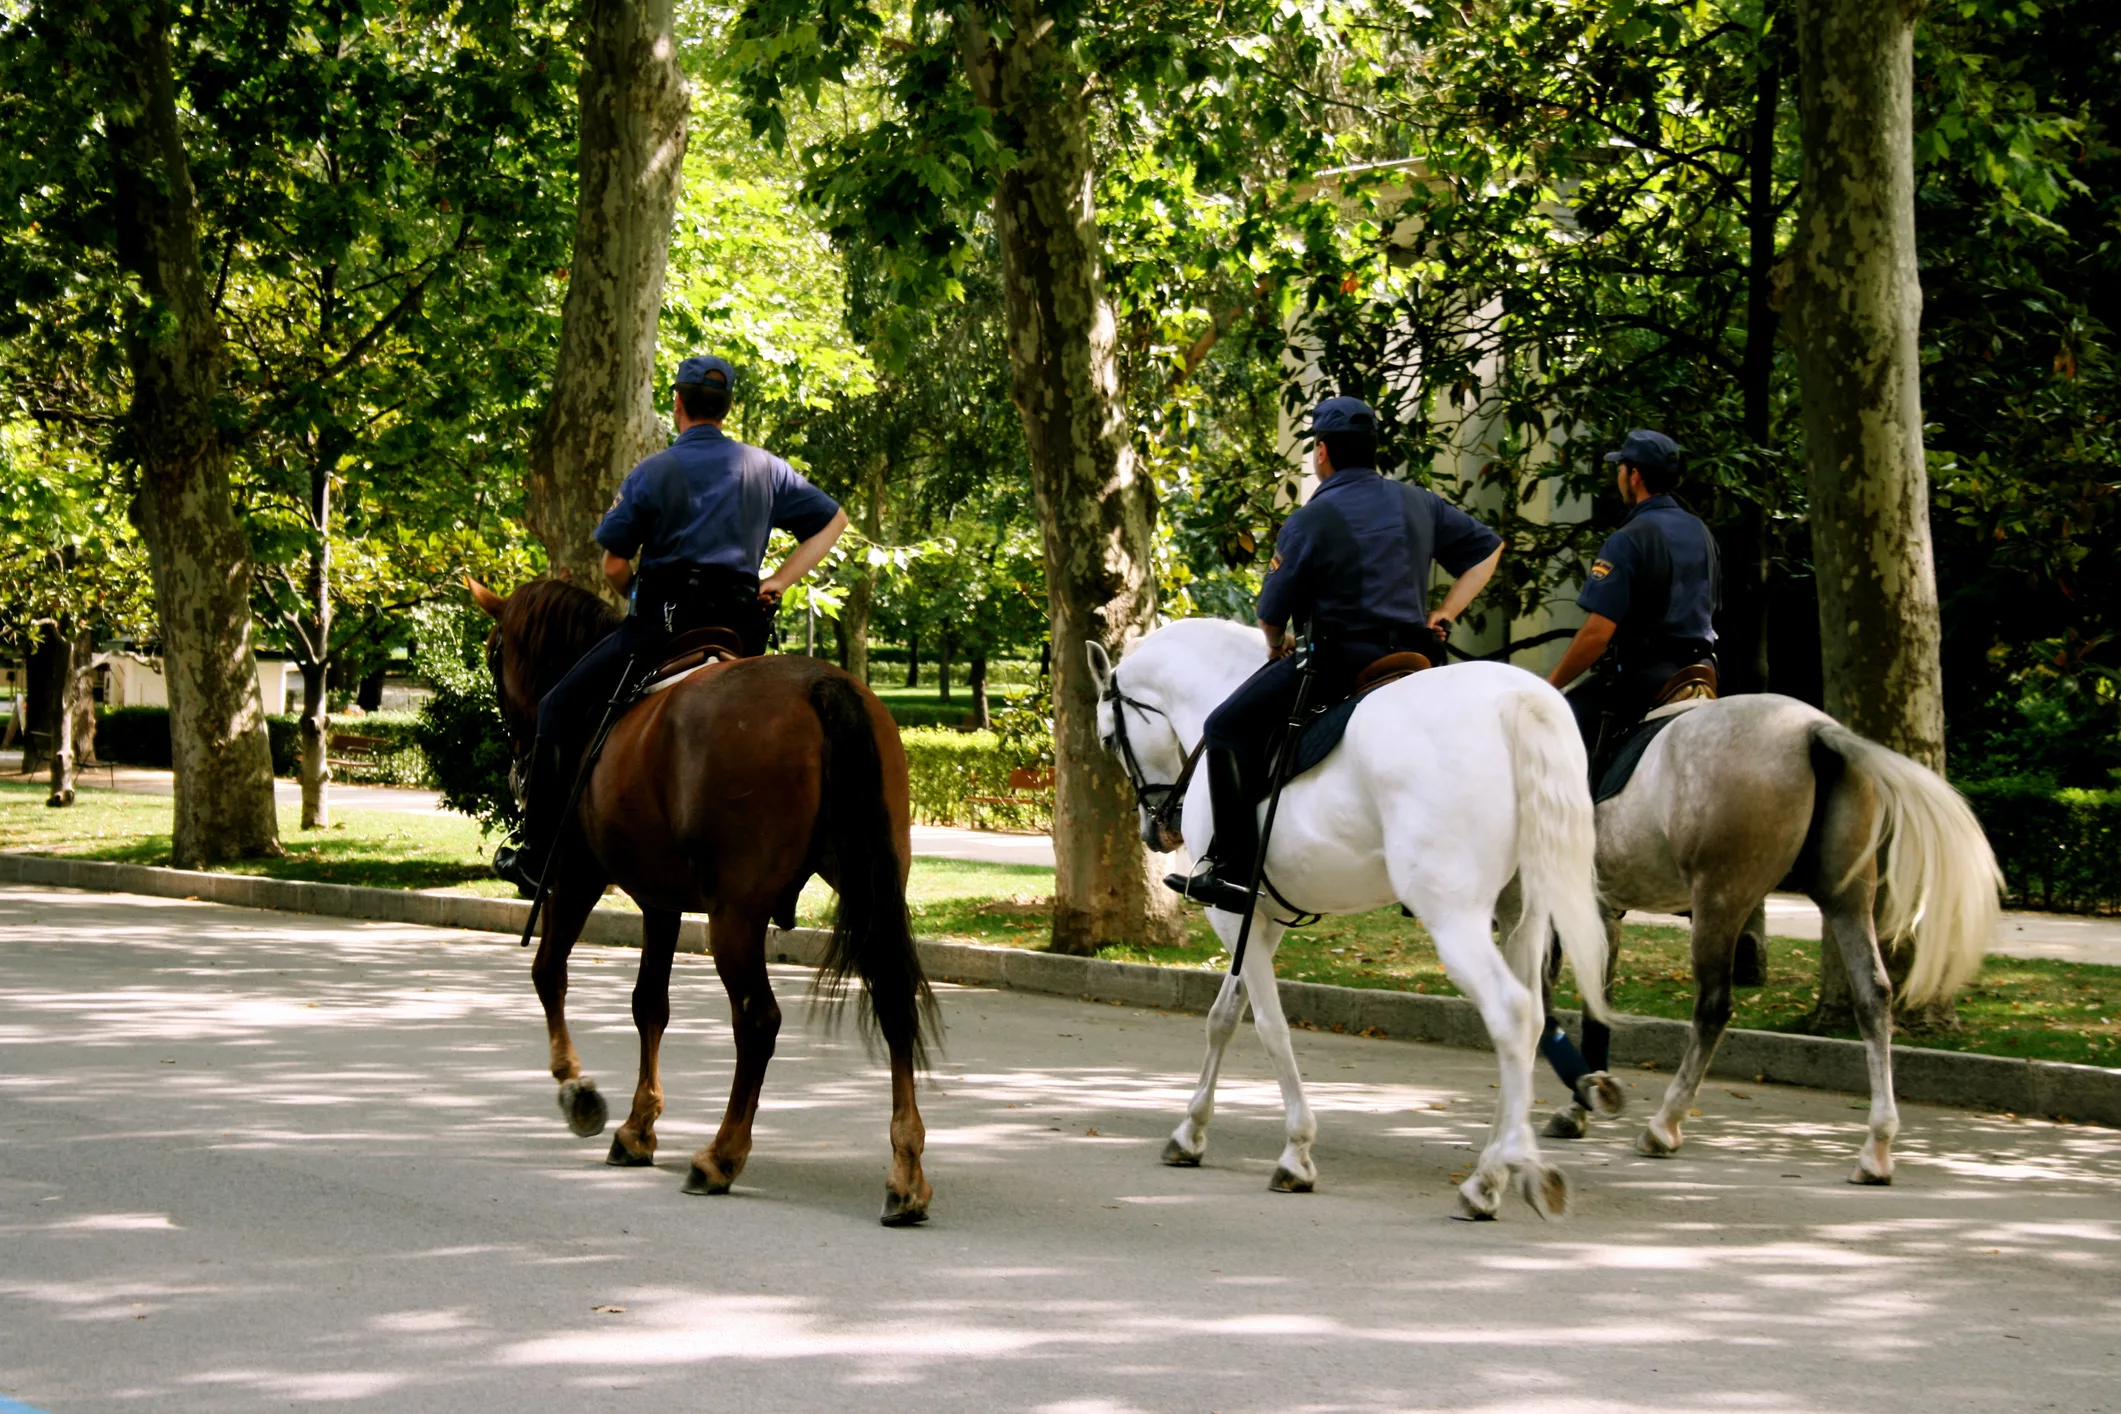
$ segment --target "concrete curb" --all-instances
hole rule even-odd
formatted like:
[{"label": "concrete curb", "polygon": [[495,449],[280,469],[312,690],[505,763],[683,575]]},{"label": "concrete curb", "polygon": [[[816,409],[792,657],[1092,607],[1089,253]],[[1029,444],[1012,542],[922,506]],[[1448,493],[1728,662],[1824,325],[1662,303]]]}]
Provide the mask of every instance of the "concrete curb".
[{"label": "concrete curb", "polygon": [[[0,882],[190,899],[246,907],[519,935],[530,905],[519,900],[317,883],[0,852]],[[1895,1046],[1895,1088],[1901,1101],[2121,1126],[2121,1069]],[[1221,972],[1124,963],[978,944],[920,940],[922,964],[932,978],[1166,1009],[1205,1012],[1223,982]],[[1284,981],[1279,994],[1292,1024],[1488,1050],[1488,1037],[1475,1007],[1463,998]],[[1711,1074],[1856,1093],[1869,1090],[1865,1049],[1856,1041],[1731,1029],[1718,1048]],[[1620,1017],[1613,1038],[1614,1062],[1672,1070],[1683,1053],[1689,1030],[1684,1021]],[[822,961],[827,935],[822,929],[774,931],[768,943],[774,961],[811,966]],[[602,945],[639,946],[639,915],[601,907],[590,918],[583,940]],[[705,920],[689,916],[680,928],[679,951],[707,952]]]}]

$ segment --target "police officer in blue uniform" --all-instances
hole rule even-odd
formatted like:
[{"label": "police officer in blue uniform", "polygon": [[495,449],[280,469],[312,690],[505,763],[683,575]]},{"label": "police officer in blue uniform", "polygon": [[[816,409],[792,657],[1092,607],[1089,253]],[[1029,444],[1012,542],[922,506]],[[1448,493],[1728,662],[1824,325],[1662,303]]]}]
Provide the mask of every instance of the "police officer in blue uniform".
[{"label": "police officer in blue uniform", "polygon": [[1674,674],[1694,664],[1714,665],[1716,632],[1712,621],[1721,601],[1720,553],[1710,529],[1672,494],[1682,475],[1681,449],[1661,432],[1637,429],[1605,461],[1616,466],[1616,482],[1628,510],[1623,526],[1602,545],[1578,600],[1588,617],[1548,679],[1558,688],[1565,688],[1596,663],[1600,670],[1568,696],[1587,746],[1597,752],[1602,730],[1608,737],[1634,724],[1648,710],[1661,686]]},{"label": "police officer in blue uniform", "polygon": [[[736,631],[749,655],[763,652],[772,611],[781,594],[821,562],[849,523],[841,507],[776,456],[728,437],[720,430],[735,395],[735,369],[719,356],[694,356],[678,365],[672,410],[678,436],[669,448],[642,461],[629,473],[595,533],[608,582],[630,605],[621,627],[593,646],[540,702],[528,778],[522,846],[496,855],[495,870],[521,887],[534,888],[559,829],[575,756],[584,749],[598,709],[610,699],[629,660],[639,670],[654,665],[659,650],[679,633],[708,625]],[[759,573],[769,535],[787,529],[800,543],[763,582]]]},{"label": "police officer in blue uniform", "polygon": [[[1708,527],[1672,494],[1682,475],[1679,446],[1661,432],[1637,429],[1605,461],[1616,466],[1616,483],[1628,510],[1623,526],[1602,545],[1578,600],[1588,617],[1548,679],[1558,688],[1567,687],[1596,663],[1599,671],[1567,696],[1588,750],[1593,753],[1594,786],[1602,738],[1616,738],[1644,716],[1665,681],[1685,667],[1715,662],[1713,617],[1721,602],[1720,552]],[[1580,1138],[1589,1102],[1586,1078],[1607,1071],[1611,1033],[1604,1023],[1585,1016],[1583,1050],[1579,1053],[1556,1016],[1547,1015],[1539,1049],[1576,1098],[1576,1105],[1555,1113],[1544,1133],[1551,1137]]]},{"label": "police officer in blue uniform", "polygon": [[[1194,876],[1171,874],[1166,883],[1191,898],[1230,912],[1247,911],[1258,840],[1257,804],[1269,789],[1268,741],[1292,711],[1301,678],[1289,631],[1292,623],[1309,622],[1316,675],[1313,701],[1322,706],[1346,697],[1364,666],[1391,652],[1418,652],[1441,664],[1441,637],[1491,578],[1502,552],[1498,534],[1426,489],[1384,478],[1375,468],[1377,424],[1372,408],[1354,397],[1333,397],[1316,407],[1312,421],[1319,488],[1280,530],[1257,612],[1271,659],[1210,715],[1204,730],[1204,756],[1214,813],[1214,845]],[[1457,577],[1439,608],[1430,611],[1427,601],[1432,562]]]}]

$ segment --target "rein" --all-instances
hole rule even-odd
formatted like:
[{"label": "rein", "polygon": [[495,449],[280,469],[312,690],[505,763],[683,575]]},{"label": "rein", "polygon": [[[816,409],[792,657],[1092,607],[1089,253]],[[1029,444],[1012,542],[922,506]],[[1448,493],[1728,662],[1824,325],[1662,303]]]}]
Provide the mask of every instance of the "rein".
[{"label": "rein", "polygon": [[1171,783],[1151,782],[1141,767],[1128,736],[1124,708],[1131,707],[1145,714],[1153,712],[1170,722],[1169,714],[1161,707],[1124,695],[1119,689],[1115,671],[1100,696],[1113,708],[1114,731],[1108,745],[1115,746],[1135,794],[1138,808],[1147,813],[1150,825],[1161,848],[1174,849],[1182,843],[1174,821],[1203,752],[1205,736],[1187,753],[1180,775]]}]

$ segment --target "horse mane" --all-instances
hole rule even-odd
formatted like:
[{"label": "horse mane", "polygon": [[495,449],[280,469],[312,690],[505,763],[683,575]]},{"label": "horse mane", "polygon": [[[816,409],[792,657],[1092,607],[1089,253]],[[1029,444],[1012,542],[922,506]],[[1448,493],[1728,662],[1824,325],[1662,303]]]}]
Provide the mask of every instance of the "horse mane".
[{"label": "horse mane", "polygon": [[519,588],[507,600],[496,627],[507,650],[505,662],[509,695],[525,715],[535,711],[536,704],[589,649],[619,625],[622,615],[598,595],[563,580],[540,579]]}]

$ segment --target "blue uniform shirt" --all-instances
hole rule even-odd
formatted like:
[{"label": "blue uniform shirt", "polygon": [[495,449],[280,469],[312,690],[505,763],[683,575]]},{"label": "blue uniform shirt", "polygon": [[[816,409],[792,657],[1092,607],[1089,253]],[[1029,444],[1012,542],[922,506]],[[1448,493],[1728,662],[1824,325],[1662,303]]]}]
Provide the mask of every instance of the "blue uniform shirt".
[{"label": "blue uniform shirt", "polygon": [[629,473],[594,537],[609,552],[629,559],[639,551],[642,571],[669,565],[716,565],[757,576],[771,530],[784,528],[801,540],[822,531],[840,510],[837,503],[776,456],[728,437],[712,424],[697,424],[680,434],[671,447],[644,460]]},{"label": "blue uniform shirt", "polygon": [[1631,508],[1623,524],[1603,545],[1578,600],[1579,606],[1619,624],[1614,640],[1617,660],[1623,668],[1666,663],[1703,650],[1717,640],[1712,617],[1720,607],[1721,580],[1719,551],[1708,527],[1669,493],[1646,498]]},{"label": "blue uniform shirt", "polygon": [[1425,628],[1432,560],[1456,577],[1487,558],[1502,542],[1496,533],[1429,490],[1386,479],[1371,467],[1336,470],[1282,526],[1258,607],[1259,620],[1276,625],[1307,616],[1321,639],[1374,642],[1396,628]]}]

